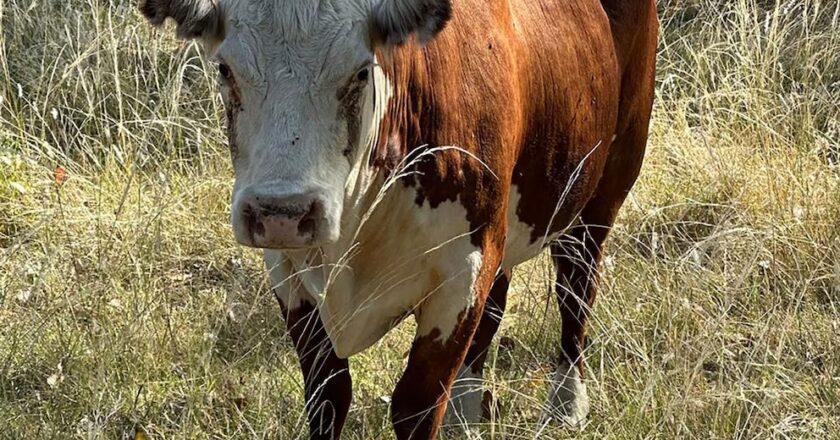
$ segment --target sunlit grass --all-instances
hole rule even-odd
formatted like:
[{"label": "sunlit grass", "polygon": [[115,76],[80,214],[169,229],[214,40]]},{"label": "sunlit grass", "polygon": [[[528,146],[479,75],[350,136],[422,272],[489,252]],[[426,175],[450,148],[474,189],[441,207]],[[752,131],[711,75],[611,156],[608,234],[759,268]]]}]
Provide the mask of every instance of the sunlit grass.
[{"label": "sunlit grass", "polygon": [[[0,438],[121,438],[142,427],[152,438],[305,438],[302,385],[295,355],[264,277],[259,254],[234,244],[227,216],[232,173],[219,122],[221,104],[215,94],[215,82],[197,47],[148,28],[136,12],[133,0],[41,2],[0,0]],[[550,295],[551,267],[542,257],[516,272],[508,310],[484,375],[499,404],[492,422],[477,427],[474,437],[489,438],[831,438],[840,430],[840,4],[824,1],[663,1],[657,98],[647,162],[610,241],[590,339],[588,385],[593,408],[590,423],[582,432],[536,424],[559,343],[557,305]],[[355,398],[346,430],[346,438],[392,438],[386,400],[402,370],[412,333],[410,321],[352,362]],[[56,183],[55,168],[67,169],[67,180]]]}]

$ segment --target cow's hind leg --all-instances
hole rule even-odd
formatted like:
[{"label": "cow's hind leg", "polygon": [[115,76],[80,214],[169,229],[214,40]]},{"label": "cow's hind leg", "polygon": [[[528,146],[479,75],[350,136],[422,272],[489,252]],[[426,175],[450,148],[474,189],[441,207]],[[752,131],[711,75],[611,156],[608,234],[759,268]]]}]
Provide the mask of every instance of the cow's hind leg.
[{"label": "cow's hind leg", "polygon": [[619,210],[638,175],[642,162],[647,136],[647,121],[642,125],[631,127],[616,138],[602,179],[594,196],[586,205],[580,216],[580,223],[551,246],[552,256],[557,272],[555,288],[559,300],[562,323],[561,346],[562,352],[550,390],[549,415],[556,416],[573,425],[578,425],[584,422],[589,410],[589,405],[584,382],[584,351],[586,340],[586,326],[590,310],[595,300],[598,278],[598,272],[603,246]]},{"label": "cow's hind leg", "polygon": [[552,380],[549,398],[549,415],[574,425],[582,425],[589,411],[589,404],[584,381],[584,351],[586,343],[586,327],[590,311],[595,299],[603,244],[613,224],[617,212],[627,192],[622,191],[618,193],[600,194],[587,205],[581,216],[581,224],[550,246],[557,274],[555,289],[559,300],[562,323],[561,344],[562,351],[555,374]]},{"label": "cow's hind leg", "polygon": [[288,264],[277,252],[268,251],[265,257],[266,263],[270,272],[274,291],[283,312],[287,328],[297,352],[303,375],[310,439],[331,440],[339,438],[348,413],[352,397],[352,389],[348,361],[337,357],[312,299],[295,286],[297,280],[288,278],[289,269]]},{"label": "cow's hind leg", "polygon": [[581,223],[552,247],[552,255],[557,271],[556,291],[560,304],[562,318],[561,353],[558,368],[552,381],[549,400],[550,415],[558,416],[571,424],[578,425],[585,421],[589,408],[584,381],[584,348],[586,341],[586,323],[595,298],[603,244],[628,193],[637,179],[642,164],[648,136],[654,85],[657,26],[654,3],[650,2],[645,18],[648,25],[636,41],[636,48],[622,78],[621,104],[615,134],[601,180],[592,199],[588,202],[581,214]]},{"label": "cow's hind leg", "polygon": [[483,369],[491,343],[500,325],[505,309],[510,277],[510,271],[503,271],[497,275],[486,301],[479,326],[475,333],[464,363],[460,369],[452,389],[445,420],[447,425],[460,425],[466,423],[474,423],[481,420],[483,413]]},{"label": "cow's hind leg", "polygon": [[[597,280],[597,267],[601,253],[601,245],[609,225],[592,226],[586,227],[582,226],[575,228],[572,232],[561,238],[562,241],[551,246],[552,257],[557,271],[555,289],[559,300],[562,323],[561,344],[561,353],[557,368],[550,385],[548,408],[546,415],[576,425],[583,423],[589,411],[589,403],[583,378],[584,370],[584,348],[588,315],[595,298],[595,284]],[[593,235],[596,230],[600,231],[597,236]]]}]

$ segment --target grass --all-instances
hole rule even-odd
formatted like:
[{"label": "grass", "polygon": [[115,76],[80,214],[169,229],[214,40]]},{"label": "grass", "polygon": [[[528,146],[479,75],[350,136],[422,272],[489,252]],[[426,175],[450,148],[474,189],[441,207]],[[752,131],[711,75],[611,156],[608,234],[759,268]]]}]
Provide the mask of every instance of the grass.
[{"label": "grass", "polygon": [[[152,438],[305,438],[301,376],[276,305],[267,288],[258,253],[235,245],[226,219],[232,174],[219,123],[221,110],[213,78],[197,47],[148,28],[128,0],[42,2],[0,0],[0,437],[14,439],[79,438],[127,438],[140,428]],[[656,106],[646,165],[610,240],[591,336],[588,385],[593,407],[590,424],[582,431],[537,425],[538,410],[559,345],[558,314],[550,294],[551,265],[542,257],[516,271],[509,309],[484,375],[500,404],[493,420],[470,435],[474,438],[840,438],[840,84],[840,7],[837,2],[812,0],[661,0],[662,28]],[[352,362],[355,398],[346,438],[392,438],[386,402],[404,363],[412,329],[408,322]],[[56,166],[67,170],[64,184],[56,184]]]}]

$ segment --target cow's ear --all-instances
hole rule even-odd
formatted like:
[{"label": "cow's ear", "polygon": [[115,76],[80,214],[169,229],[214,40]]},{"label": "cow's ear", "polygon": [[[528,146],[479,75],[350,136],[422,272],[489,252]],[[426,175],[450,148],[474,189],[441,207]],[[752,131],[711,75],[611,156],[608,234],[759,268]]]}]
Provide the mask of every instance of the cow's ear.
[{"label": "cow's ear", "polygon": [[417,41],[424,45],[443,30],[452,15],[451,0],[380,0],[373,10],[373,27],[372,31],[374,41],[387,46],[403,44],[412,35],[416,35]]},{"label": "cow's ear", "polygon": [[177,24],[176,32],[179,38],[190,39],[200,38],[209,42],[222,40],[223,31],[222,16],[217,0],[143,0],[139,9],[152,25],[159,26],[168,18],[172,18]]}]

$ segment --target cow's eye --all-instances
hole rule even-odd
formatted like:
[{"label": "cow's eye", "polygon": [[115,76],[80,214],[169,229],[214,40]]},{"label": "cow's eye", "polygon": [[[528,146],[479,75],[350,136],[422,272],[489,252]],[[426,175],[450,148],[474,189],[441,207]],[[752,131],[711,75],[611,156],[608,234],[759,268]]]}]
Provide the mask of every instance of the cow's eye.
[{"label": "cow's eye", "polygon": [[369,67],[365,67],[357,72],[356,76],[356,80],[359,82],[365,82],[368,80],[369,76]]},{"label": "cow's eye", "polygon": [[227,64],[221,63],[218,66],[220,76],[224,79],[228,81],[232,79],[233,74],[230,68]]}]

